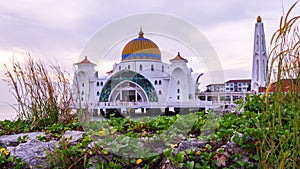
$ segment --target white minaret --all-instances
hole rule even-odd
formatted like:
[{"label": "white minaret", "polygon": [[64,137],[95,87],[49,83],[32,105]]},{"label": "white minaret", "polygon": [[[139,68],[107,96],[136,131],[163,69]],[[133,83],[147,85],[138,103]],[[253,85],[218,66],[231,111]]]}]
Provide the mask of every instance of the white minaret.
[{"label": "white minaret", "polygon": [[252,91],[259,92],[259,87],[266,87],[267,79],[267,59],[266,46],[265,39],[264,28],[261,17],[259,15],[257,18],[257,22],[255,25],[254,40],[254,44],[252,68],[252,72],[251,89]]},{"label": "white minaret", "polygon": [[84,108],[90,108],[94,106],[95,94],[95,82],[97,74],[94,68],[96,65],[89,61],[85,55],[85,59],[80,62],[75,64],[77,66],[76,67],[74,75],[74,81],[73,83],[75,91],[75,96],[78,103],[77,107]]}]

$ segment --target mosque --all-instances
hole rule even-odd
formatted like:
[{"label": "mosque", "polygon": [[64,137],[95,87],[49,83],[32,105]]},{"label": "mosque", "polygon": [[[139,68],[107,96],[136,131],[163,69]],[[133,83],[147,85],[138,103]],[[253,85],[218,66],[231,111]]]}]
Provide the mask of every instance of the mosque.
[{"label": "mosque", "polygon": [[[171,108],[176,113],[183,111],[187,111],[204,109],[210,102],[204,100],[200,100],[198,96],[199,91],[198,87],[200,83],[200,78],[204,73],[194,73],[191,68],[187,66],[188,60],[179,53],[175,54],[173,59],[169,60],[171,63],[163,63],[161,52],[157,44],[144,36],[144,34],[141,29],[137,37],[128,42],[123,48],[120,62],[113,65],[113,69],[104,76],[98,76],[98,71],[94,69],[97,66],[85,57],[82,61],[75,64],[76,68],[74,74],[74,84],[76,84],[76,98],[78,102],[76,106],[92,110],[98,109],[102,113],[106,112],[110,113],[119,112],[130,113],[138,112],[145,113],[149,111],[154,112],[161,112],[168,113]],[[252,88],[257,88],[265,86],[265,79],[262,80],[261,76],[266,76],[266,66],[267,62],[266,57],[263,26],[260,17],[258,17],[255,29],[255,39],[253,60],[252,81]],[[262,74],[261,68],[265,71]]]}]

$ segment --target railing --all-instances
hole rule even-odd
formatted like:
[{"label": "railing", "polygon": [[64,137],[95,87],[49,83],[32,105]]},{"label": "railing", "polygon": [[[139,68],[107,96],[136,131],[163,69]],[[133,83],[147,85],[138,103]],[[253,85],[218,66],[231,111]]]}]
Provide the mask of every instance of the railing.
[{"label": "railing", "polygon": [[149,103],[147,102],[100,102],[99,105],[99,107],[104,108],[118,107],[122,108],[120,107],[142,107],[149,106]]}]

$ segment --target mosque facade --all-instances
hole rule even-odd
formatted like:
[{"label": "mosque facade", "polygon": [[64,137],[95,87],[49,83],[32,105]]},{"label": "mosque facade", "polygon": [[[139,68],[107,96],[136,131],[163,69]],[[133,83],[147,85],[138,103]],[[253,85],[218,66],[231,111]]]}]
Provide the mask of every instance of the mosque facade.
[{"label": "mosque facade", "polygon": [[166,108],[171,107],[175,108],[186,107],[190,107],[204,105],[203,101],[197,100],[196,94],[200,81],[201,73],[193,73],[192,69],[187,66],[188,60],[181,56],[179,52],[175,56],[169,63],[162,62],[160,49],[153,41],[144,37],[144,33],[140,30],[138,37],[128,42],[123,48],[120,62],[113,65],[113,69],[104,76],[98,76],[98,72],[95,69],[96,65],[89,61],[86,56],[81,62],[75,64],[76,68],[74,75],[74,79],[76,86],[77,100],[80,107],[85,108],[98,108],[104,110],[118,108]]},{"label": "mosque facade", "polygon": [[[158,45],[151,40],[144,37],[144,34],[141,29],[137,37],[127,43],[122,50],[121,61],[113,65],[113,69],[104,76],[98,76],[98,71],[94,68],[97,66],[85,57],[82,61],[75,64],[76,68],[74,73],[75,95],[77,102],[76,108],[100,109],[101,112],[108,111],[132,110],[139,109],[143,112],[147,109],[165,109],[166,112],[170,108],[174,108],[175,112],[181,109],[203,109],[212,103],[205,99],[198,99],[202,96],[207,96],[207,93],[199,93],[200,78],[204,73],[194,73],[191,68],[187,66],[188,60],[181,56],[179,52],[167,63],[162,62],[162,56]],[[255,26],[252,71],[252,78],[247,81],[247,88],[236,92],[244,92],[243,96],[238,93],[238,98],[244,97],[248,91],[253,94],[258,93],[260,88],[266,87],[267,79],[267,57],[263,23],[259,15]],[[235,91],[228,91],[224,90],[223,94],[234,99],[233,95]],[[221,96],[217,93],[218,98]]]}]

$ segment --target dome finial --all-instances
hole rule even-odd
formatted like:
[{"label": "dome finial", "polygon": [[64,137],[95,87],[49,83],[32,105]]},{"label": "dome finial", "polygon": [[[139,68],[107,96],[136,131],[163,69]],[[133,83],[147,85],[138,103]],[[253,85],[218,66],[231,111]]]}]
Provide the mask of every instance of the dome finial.
[{"label": "dome finial", "polygon": [[261,23],[262,21],[262,20],[261,16],[258,16],[257,19],[257,23]]},{"label": "dome finial", "polygon": [[140,27],[139,38],[144,38],[143,35],[144,34],[142,30],[142,27]]}]

